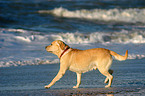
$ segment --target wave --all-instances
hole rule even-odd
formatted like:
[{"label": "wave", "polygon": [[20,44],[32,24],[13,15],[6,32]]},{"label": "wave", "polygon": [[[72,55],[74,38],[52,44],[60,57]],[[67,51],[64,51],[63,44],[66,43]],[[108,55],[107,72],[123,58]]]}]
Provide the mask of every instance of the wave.
[{"label": "wave", "polygon": [[73,11],[70,11],[67,9],[60,7],[61,8],[56,8],[52,10],[39,10],[38,13],[43,14],[52,14],[59,17],[72,18],[86,19],[95,20],[111,21],[127,22],[136,23],[136,22],[140,22],[145,23],[145,9],[135,9],[137,8],[131,9],[132,8],[128,9],[111,9],[107,10],[99,9],[87,10],[85,9]]},{"label": "wave", "polygon": [[[59,63],[59,61],[58,59],[51,60],[56,57],[45,57],[47,56],[43,54],[40,55],[42,56],[34,56],[34,50],[36,50],[37,51],[40,47],[40,49],[45,46],[51,43],[52,41],[57,40],[61,40],[67,43],[68,44],[82,44],[82,46],[87,45],[94,45],[98,47],[96,43],[100,43],[102,44],[100,45],[105,44],[106,47],[106,44],[116,44],[128,46],[126,47],[131,50],[133,51],[129,54],[128,59],[144,59],[145,57],[144,50],[145,36],[145,32],[143,31],[131,31],[123,30],[120,32],[102,32],[82,33],[78,32],[72,33],[71,32],[65,33],[51,33],[51,34],[39,32],[25,30],[23,29],[8,29],[2,28],[4,29],[0,29],[0,51],[5,53],[3,53],[2,55],[1,53],[0,63],[0,67],[20,66],[29,65],[51,64],[53,64]],[[139,48],[138,50],[134,50],[130,44],[131,43],[135,43],[133,44],[144,43],[137,47]],[[10,49],[13,48],[17,50],[13,50],[14,51],[22,51],[23,56],[20,56],[21,54],[16,52],[17,54],[10,53],[8,54],[7,52],[12,50]],[[23,45],[28,45],[27,47],[23,48]],[[32,55],[27,56],[27,52]],[[118,46],[114,49],[117,49],[121,46]],[[6,56],[12,56],[10,58]],[[35,47],[39,47],[38,49]],[[5,54],[6,51],[6,54],[7,55],[3,55]],[[20,42],[20,45],[16,45],[19,44]],[[138,51],[139,49],[139,52],[135,52]],[[28,58],[24,58],[27,57],[29,57]],[[32,47],[32,52],[31,50]],[[19,57],[21,58],[16,58]],[[22,46],[22,50],[21,48]],[[26,50],[26,54],[25,52]]]},{"label": "wave", "polygon": [[[14,42],[23,44],[28,43],[35,44],[50,43],[55,40],[61,40],[69,44],[81,44],[98,43],[106,44],[111,43],[119,43],[123,44],[132,43],[145,43],[145,32],[143,31],[131,31],[123,30],[120,32],[101,32],[83,33],[77,32],[73,33],[67,32],[69,33],[57,33],[47,34],[43,34],[40,32],[29,31],[21,29],[1,29],[0,32],[1,37],[0,42],[4,42],[8,44],[9,43]],[[11,34],[11,32],[22,33],[18,35],[14,34]]]},{"label": "wave", "polygon": [[17,66],[21,66],[32,65],[36,65],[49,64],[55,64],[59,63],[59,60],[58,59],[50,60],[42,60],[38,58],[35,58],[37,59],[26,61],[0,61],[0,67],[6,67]]},{"label": "wave", "polygon": [[[19,66],[35,65],[39,65],[52,64],[58,64],[59,63],[59,59],[49,60],[42,60],[39,58],[35,58],[37,59],[26,61],[0,61],[0,67],[6,67]],[[144,59],[145,57],[145,55],[135,54],[129,54],[128,59]]]},{"label": "wave", "polygon": [[123,32],[115,32],[111,33],[113,32],[108,33],[104,32],[96,32],[87,34],[77,33],[65,33],[61,34],[58,36],[57,36],[56,40],[57,38],[64,41],[68,43],[75,44],[90,43],[103,43],[101,44],[110,43],[124,43],[122,44],[127,43],[145,43],[145,33],[143,32],[130,32],[123,30],[121,31]]}]

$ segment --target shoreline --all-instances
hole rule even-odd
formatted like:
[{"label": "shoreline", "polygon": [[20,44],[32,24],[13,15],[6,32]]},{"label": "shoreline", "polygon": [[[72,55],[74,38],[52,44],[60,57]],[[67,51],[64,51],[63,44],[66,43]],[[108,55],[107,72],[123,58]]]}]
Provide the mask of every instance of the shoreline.
[{"label": "shoreline", "polygon": [[0,95],[3,96],[24,96],[28,95],[35,96],[97,96],[95,95],[100,96],[121,96],[125,95],[134,96],[144,96],[145,94],[145,87],[112,87],[110,88],[86,88],[70,89],[45,89],[23,90],[13,90],[9,91],[11,90],[0,91]]}]

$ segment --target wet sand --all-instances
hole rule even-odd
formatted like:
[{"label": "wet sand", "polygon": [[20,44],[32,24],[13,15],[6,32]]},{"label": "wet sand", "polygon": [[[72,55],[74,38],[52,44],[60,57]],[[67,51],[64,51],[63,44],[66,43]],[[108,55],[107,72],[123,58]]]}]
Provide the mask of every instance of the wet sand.
[{"label": "wet sand", "polygon": [[145,88],[133,87],[135,88],[126,88],[120,87],[122,88],[85,88],[71,89],[67,89],[51,90],[51,89],[47,91],[44,91],[50,95],[54,96],[55,95],[61,96],[59,95],[66,96],[64,95],[71,96],[71,95],[76,96],[76,95],[79,96],[77,95],[81,96],[79,95],[83,96],[90,95],[88,96],[93,95],[91,96],[96,95],[108,96],[121,95],[140,95],[144,96],[145,94]]},{"label": "wet sand", "polygon": [[117,88],[86,88],[70,89],[48,89],[32,90],[23,90],[7,91],[2,91],[0,92],[0,96],[126,96],[124,95],[129,96],[145,96],[145,87],[130,87],[126,88],[124,87],[121,87]]}]

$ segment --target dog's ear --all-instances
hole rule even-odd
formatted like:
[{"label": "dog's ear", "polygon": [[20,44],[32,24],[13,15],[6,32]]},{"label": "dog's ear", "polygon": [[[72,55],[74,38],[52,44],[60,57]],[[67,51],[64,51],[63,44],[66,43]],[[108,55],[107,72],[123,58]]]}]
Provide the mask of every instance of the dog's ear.
[{"label": "dog's ear", "polygon": [[60,47],[62,50],[65,50],[66,44],[63,42],[61,42]]},{"label": "dog's ear", "polygon": [[67,45],[63,42],[59,42],[60,48],[63,50],[67,49],[65,48],[70,46]]}]

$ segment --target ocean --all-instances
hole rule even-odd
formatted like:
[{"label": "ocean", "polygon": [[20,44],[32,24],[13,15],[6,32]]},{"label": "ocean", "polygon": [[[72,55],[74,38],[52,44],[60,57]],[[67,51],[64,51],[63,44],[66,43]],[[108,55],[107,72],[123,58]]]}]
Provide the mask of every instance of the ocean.
[{"label": "ocean", "polygon": [[[123,70],[116,66],[125,66],[126,70],[132,72],[132,68],[137,68],[138,71],[134,71],[137,76],[138,74],[138,83],[134,83],[138,86],[142,86],[145,87],[145,77],[142,78],[143,73],[145,68],[145,56],[145,0],[0,0],[0,90],[2,91],[7,90],[11,91],[17,90],[23,87],[21,90],[43,89],[43,85],[44,86],[50,82],[59,70],[59,61],[58,57],[50,53],[46,52],[45,47],[55,40],[62,40],[71,47],[81,49],[83,50],[93,48],[106,48],[114,51],[124,56],[126,50],[130,51],[129,52],[128,60],[120,63],[118,65],[113,63],[113,65],[116,70],[120,70],[119,73],[120,75]],[[73,85],[68,83],[69,79],[63,80],[53,88],[69,88]],[[126,78],[121,77],[120,84],[114,84],[114,87],[132,87],[125,84]],[[88,87],[94,88],[92,83],[88,81],[82,85],[83,88]],[[55,70],[54,74],[50,76],[50,80],[48,75],[42,75],[42,73],[50,74],[51,70]],[[137,78],[128,73],[128,81]],[[20,79],[26,79],[22,75],[26,76],[29,81]],[[104,87],[102,84],[94,87]],[[30,79],[34,76],[38,80]],[[16,79],[17,75],[21,77],[18,80]],[[104,78],[100,79],[102,83]],[[21,81],[22,84],[17,82]],[[115,60],[115,63],[119,62]],[[31,71],[33,71],[31,75],[30,75]],[[15,77],[11,77],[12,74]],[[41,75],[41,78],[37,78]],[[91,83],[92,85],[86,85]],[[34,87],[35,84],[38,87]],[[44,70],[42,72],[41,68]],[[47,81],[49,78],[49,82]],[[10,80],[11,82],[7,82]],[[23,85],[26,84],[26,86]]]}]

